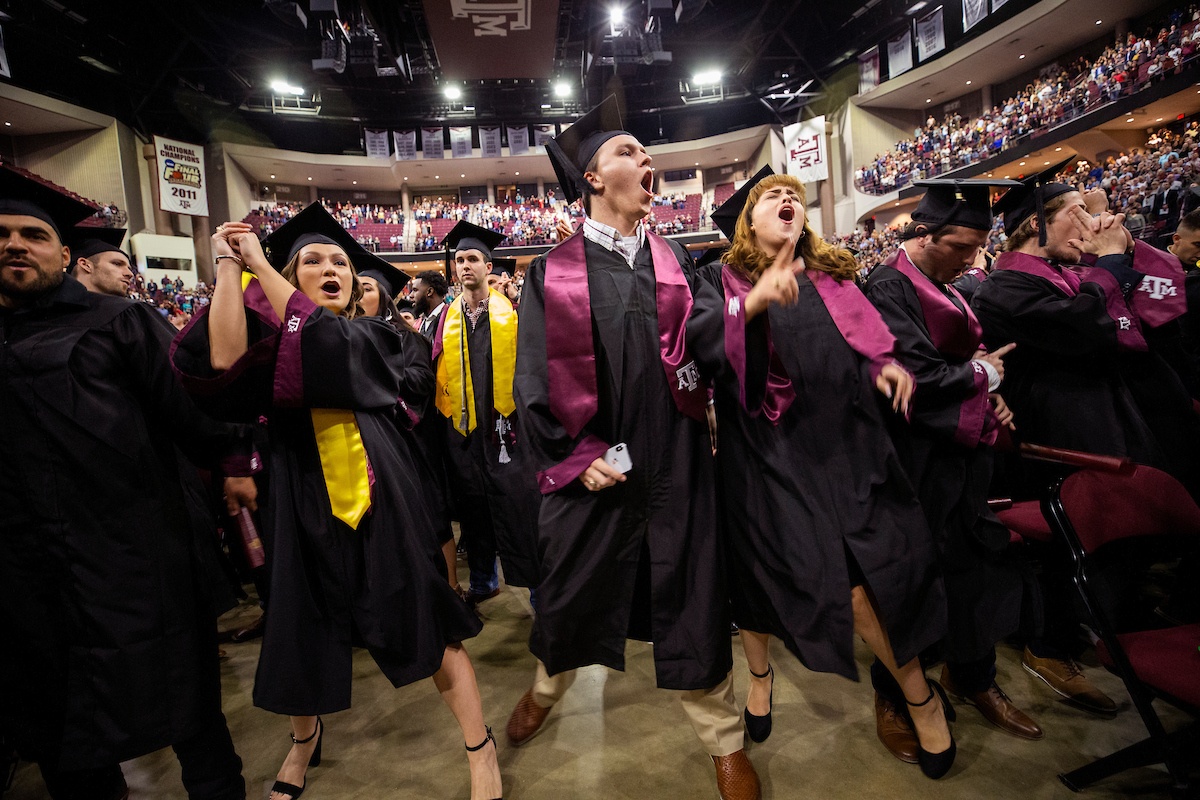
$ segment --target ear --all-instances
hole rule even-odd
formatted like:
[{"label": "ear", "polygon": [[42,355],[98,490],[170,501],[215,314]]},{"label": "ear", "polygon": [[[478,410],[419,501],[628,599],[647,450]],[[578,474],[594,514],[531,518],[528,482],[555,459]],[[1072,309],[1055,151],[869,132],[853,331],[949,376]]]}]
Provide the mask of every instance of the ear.
[{"label": "ear", "polygon": [[592,187],[595,192],[598,193],[605,187],[602,179],[596,172],[590,171],[584,174],[584,178]]},{"label": "ear", "polygon": [[62,267],[64,271],[68,270],[71,266],[72,262],[69,247],[63,244],[61,252],[62,262]]}]

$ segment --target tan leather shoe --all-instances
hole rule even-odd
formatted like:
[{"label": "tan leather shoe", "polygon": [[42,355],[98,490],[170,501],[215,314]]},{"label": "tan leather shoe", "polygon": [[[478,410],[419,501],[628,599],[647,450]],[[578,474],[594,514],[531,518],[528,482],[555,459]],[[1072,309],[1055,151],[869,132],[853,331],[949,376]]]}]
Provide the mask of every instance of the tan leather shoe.
[{"label": "tan leather shoe", "polygon": [[948,668],[944,666],[941,675],[941,682],[950,694],[975,706],[987,720],[1006,732],[1024,739],[1035,740],[1043,738],[1043,731],[1035,721],[1014,705],[994,680],[986,690],[972,693],[965,693],[959,690],[952,681]]},{"label": "tan leather shoe", "polygon": [[542,726],[550,712],[550,708],[543,708],[536,703],[530,689],[521,697],[509,718],[506,728],[506,733],[510,744],[514,746],[520,746],[533,737]]},{"label": "tan leather shoe", "polygon": [[717,784],[722,800],[761,800],[761,786],[753,765],[746,755],[744,749],[726,756],[712,756],[716,771]]},{"label": "tan leather shoe", "polygon": [[1079,665],[1071,659],[1041,658],[1035,657],[1026,646],[1021,664],[1027,672],[1039,678],[1058,694],[1088,711],[1107,716],[1116,714],[1118,704],[1088,681]]},{"label": "tan leather shoe", "polygon": [[880,741],[891,754],[904,763],[917,764],[919,743],[915,734],[907,719],[898,712],[894,704],[876,691],[875,696],[875,710],[877,734]]}]

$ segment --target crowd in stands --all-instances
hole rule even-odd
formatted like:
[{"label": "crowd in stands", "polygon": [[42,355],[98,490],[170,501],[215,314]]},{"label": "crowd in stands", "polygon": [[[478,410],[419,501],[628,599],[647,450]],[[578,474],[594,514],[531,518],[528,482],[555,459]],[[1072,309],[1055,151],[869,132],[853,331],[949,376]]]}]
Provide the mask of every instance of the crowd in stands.
[{"label": "crowd in stands", "polygon": [[[321,204],[349,231],[356,231],[360,224],[403,225],[404,217],[402,210],[399,206],[387,206],[376,204],[360,204],[333,202],[321,197]],[[261,235],[267,235],[302,210],[306,204],[298,202],[288,202],[270,206],[262,205],[252,211],[245,221],[256,227]],[[366,235],[359,238],[360,242],[370,248],[372,244],[377,248],[380,243],[376,237]]]},{"label": "crowd in stands", "polygon": [[116,203],[109,202],[107,203],[102,203],[100,209],[94,214],[94,218],[99,221],[101,227],[118,228],[127,227],[128,217],[126,212],[118,207]]},{"label": "crowd in stands", "polygon": [[915,130],[913,138],[898,142],[893,150],[879,155],[855,172],[855,185],[863,192],[882,195],[902,188],[914,180],[931,177],[990,157],[1027,139],[1118,98],[1139,91],[1148,83],[1181,70],[1184,64],[1194,58],[1200,43],[1200,12],[1194,5],[1185,12],[1176,11],[1158,32],[1139,37],[1130,32],[1126,40],[1109,46],[1095,60],[1079,59],[1065,69],[1053,64],[1022,91],[973,120],[955,113],[946,116],[940,123],[931,115],[922,127]]},{"label": "crowd in stands", "polygon": [[166,274],[161,281],[147,280],[144,275],[135,272],[134,281],[129,294],[130,299],[144,303],[154,308],[177,329],[182,329],[192,317],[197,312],[211,301],[213,288],[201,281],[191,288],[186,288],[182,277],[178,276],[173,280]]}]

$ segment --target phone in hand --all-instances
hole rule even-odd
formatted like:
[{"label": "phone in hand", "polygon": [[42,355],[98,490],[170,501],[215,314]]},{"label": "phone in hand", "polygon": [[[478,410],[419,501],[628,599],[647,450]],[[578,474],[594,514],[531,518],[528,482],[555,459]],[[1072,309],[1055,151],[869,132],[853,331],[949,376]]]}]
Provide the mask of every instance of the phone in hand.
[{"label": "phone in hand", "polygon": [[632,468],[632,463],[625,443],[620,443],[611,447],[604,455],[604,461],[621,473],[624,474],[629,472]]}]

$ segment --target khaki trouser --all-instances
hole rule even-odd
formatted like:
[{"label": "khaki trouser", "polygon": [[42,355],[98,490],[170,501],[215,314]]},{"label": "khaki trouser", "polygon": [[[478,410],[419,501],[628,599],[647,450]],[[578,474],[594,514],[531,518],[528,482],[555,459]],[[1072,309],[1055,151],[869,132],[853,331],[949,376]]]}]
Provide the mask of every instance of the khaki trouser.
[{"label": "khaki trouser", "polygon": [[[713,756],[726,756],[744,748],[742,720],[734,698],[732,676],[732,672],[717,685],[708,689],[678,691],[681,702],[696,734],[709,754]],[[538,659],[532,695],[535,702],[543,708],[549,708],[562,698],[575,679],[576,673],[572,670],[549,676],[543,663]]]}]

